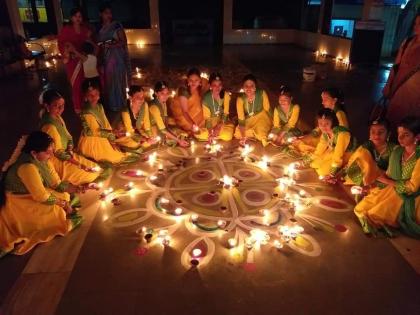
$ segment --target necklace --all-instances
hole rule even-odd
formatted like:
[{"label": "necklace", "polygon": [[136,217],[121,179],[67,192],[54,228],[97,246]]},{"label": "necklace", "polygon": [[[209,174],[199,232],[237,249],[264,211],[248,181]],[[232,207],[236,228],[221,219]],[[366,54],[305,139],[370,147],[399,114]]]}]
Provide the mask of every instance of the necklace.
[{"label": "necklace", "polygon": [[255,99],[255,95],[252,101],[252,111],[249,110],[249,104],[250,102],[247,98],[247,111],[249,115],[249,116],[253,116],[254,115],[254,111],[255,107],[254,109]]},{"label": "necklace", "polygon": [[212,108],[215,115],[215,116],[219,116],[220,112],[220,110],[221,104],[216,100],[217,107],[216,105],[215,107],[215,100],[213,96],[213,93],[212,96]]},{"label": "necklace", "polygon": [[381,159],[382,155],[386,152],[387,148],[387,146],[385,146],[381,152],[377,151],[375,148],[373,149],[374,157],[375,161],[377,162]]}]

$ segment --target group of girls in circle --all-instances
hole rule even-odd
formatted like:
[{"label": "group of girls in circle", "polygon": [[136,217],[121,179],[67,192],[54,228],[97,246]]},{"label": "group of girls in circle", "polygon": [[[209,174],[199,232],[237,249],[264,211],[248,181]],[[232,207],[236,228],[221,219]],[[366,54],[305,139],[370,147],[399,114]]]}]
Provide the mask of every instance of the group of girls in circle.
[{"label": "group of girls in circle", "polygon": [[81,218],[74,209],[78,206],[77,193],[93,187],[108,176],[112,167],[138,161],[143,151],[161,142],[171,146],[188,147],[192,138],[201,141],[229,141],[236,137],[243,146],[251,139],[266,146],[271,144],[301,157],[303,162],[315,170],[321,179],[333,185],[342,178],[346,184],[357,187],[363,196],[354,209],[365,233],[376,233],[381,229],[391,236],[398,227],[408,234],[414,236],[420,236],[420,200],[419,196],[420,176],[420,148],[417,142],[420,136],[420,122],[418,117],[407,117],[398,126],[398,146],[388,141],[391,132],[388,122],[382,119],[371,121],[369,129],[369,140],[357,148],[350,131],[340,92],[332,87],[323,90],[321,96],[323,108],[317,113],[317,127],[307,134],[298,129],[300,106],[294,103],[291,90],[282,85],[278,98],[278,104],[271,106],[266,92],[260,88],[254,75],[250,74],[243,77],[242,90],[236,98],[237,122],[230,110],[231,94],[224,89],[221,73],[212,73],[208,79],[202,80],[199,69],[192,69],[188,72],[186,85],[179,88],[175,97],[170,97],[170,88],[165,81],[155,83],[153,99],[147,99],[145,91],[140,85],[129,87],[127,105],[112,122],[109,121],[101,104],[100,87],[90,80],[83,83],[84,105],[80,115],[82,122],[82,132],[76,149],[62,117],[65,101],[58,91],[51,89],[42,94],[43,109],[41,113],[40,129],[21,139],[15,151],[2,169],[0,204],[0,256],[10,252],[24,254],[37,244],[48,241],[57,235],[64,235],[81,223]]}]

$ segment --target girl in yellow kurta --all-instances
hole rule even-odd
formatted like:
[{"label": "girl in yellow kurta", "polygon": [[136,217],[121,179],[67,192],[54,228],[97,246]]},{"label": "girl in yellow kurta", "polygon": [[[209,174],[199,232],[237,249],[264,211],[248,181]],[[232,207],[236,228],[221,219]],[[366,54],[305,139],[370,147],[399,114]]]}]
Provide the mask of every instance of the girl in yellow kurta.
[{"label": "girl in yellow kurta", "polygon": [[393,236],[388,227],[400,227],[403,232],[415,237],[420,237],[420,147],[417,142],[420,138],[420,119],[417,117],[407,117],[399,124],[398,131],[398,140],[400,145],[395,148],[391,154],[388,168],[386,174],[382,175],[377,178],[378,186],[370,191],[368,195],[357,204],[354,210],[361,223],[364,233],[375,233],[377,228],[383,228],[388,235]]},{"label": "girl in yellow kurta", "polygon": [[70,197],[66,191],[76,192],[76,187],[61,181],[53,166],[48,160],[53,154],[53,139],[42,131],[32,132],[28,137],[21,140],[11,158],[3,168],[0,192],[0,257],[9,252],[20,255],[27,253],[37,244],[51,240],[57,235],[64,235],[81,223],[81,217],[74,214],[70,217],[73,210],[69,203]]},{"label": "girl in yellow kurta", "polygon": [[356,151],[351,156],[345,170],[345,184],[350,185],[367,186],[373,184],[376,179],[384,172],[387,170],[389,157],[396,144],[388,141],[389,131],[389,121],[382,119],[371,122],[369,130],[369,140],[365,143],[358,147]]},{"label": "girl in yellow kurta", "polygon": [[209,78],[210,90],[204,94],[202,103],[203,105],[203,114],[205,121],[205,128],[201,129],[199,134],[196,135],[196,138],[202,141],[206,141],[215,139],[219,139],[225,141],[229,141],[233,138],[234,125],[229,121],[230,95],[229,93],[223,90],[222,78],[219,73],[212,73]]},{"label": "girl in yellow kurta", "polygon": [[199,132],[199,128],[204,126],[204,121],[201,102],[202,94],[202,84],[199,69],[193,68],[188,71],[187,78],[187,87],[181,87],[179,88],[176,96],[171,103],[170,107],[172,114],[177,126],[183,130],[192,134]]},{"label": "girl in yellow kurta", "polygon": [[84,92],[86,102],[81,114],[83,128],[81,136],[79,140],[78,148],[80,153],[87,157],[104,164],[114,164],[134,162],[138,160],[139,156],[133,153],[122,152],[115,141],[117,136],[124,136],[118,131],[113,130],[104,112],[102,105],[98,103],[100,96],[99,87],[86,80],[83,85],[83,94]]},{"label": "girl in yellow kurta", "polygon": [[271,128],[270,107],[269,100],[267,94],[264,90],[257,88],[257,81],[255,75],[249,74],[243,78],[243,88],[244,92],[239,95],[237,99],[238,126],[235,131],[235,138],[240,139],[241,144],[244,144],[248,138],[254,138],[262,142],[265,147],[268,143],[267,137]]},{"label": "girl in yellow kurta", "polygon": [[273,119],[273,127],[269,135],[269,139],[273,144],[278,145],[284,144],[287,140],[301,135],[300,130],[296,127],[299,117],[300,107],[296,104],[292,104],[292,96],[291,91],[287,86],[282,86],[280,90],[279,99],[278,101],[279,105],[274,108]]},{"label": "girl in yellow kurta", "polygon": [[318,123],[318,127],[322,133],[320,140],[316,148],[314,153],[309,155],[309,159],[311,160],[310,166],[315,169],[318,174],[328,182],[333,181],[338,171],[345,165],[354,149],[354,146],[351,135],[347,128],[338,125],[335,113],[329,109],[321,109],[317,115]]},{"label": "girl in yellow kurta", "polygon": [[158,81],[155,85],[154,90],[155,96],[151,102],[149,108],[151,128],[154,137],[160,135],[166,138],[165,141],[168,145],[178,144],[182,147],[186,147],[190,144],[186,140],[181,137],[184,132],[172,126],[169,126],[169,122],[170,118],[168,115],[167,101],[170,95],[168,86],[166,82],[162,81]]},{"label": "girl in yellow kurta", "polygon": [[42,94],[42,99],[45,109],[42,113],[40,125],[42,131],[48,134],[54,141],[54,154],[50,159],[56,171],[62,180],[69,182],[74,185],[79,185],[104,180],[109,174],[109,169],[102,169],[95,163],[85,158],[73,151],[73,140],[65,125],[64,121],[61,116],[64,110],[64,106],[65,102],[63,97],[55,90],[51,89],[46,91]]},{"label": "girl in yellow kurta", "polygon": [[151,126],[149,115],[149,106],[145,99],[144,89],[140,86],[134,85],[129,87],[129,97],[127,105],[120,113],[116,120],[115,129],[124,136],[117,137],[115,141],[118,145],[128,151],[139,153],[144,149],[157,142],[156,138],[152,137]]},{"label": "girl in yellow kurta", "polygon": [[[349,126],[346,113],[343,109],[344,103],[344,98],[342,92],[336,88],[331,87],[323,90],[321,94],[322,103],[323,107],[333,110],[335,114],[338,121],[338,125],[349,129]],[[319,128],[315,128],[311,133],[307,135],[300,139],[293,142],[293,148],[302,154],[306,154],[314,151],[317,145],[320,140],[321,133]]]}]

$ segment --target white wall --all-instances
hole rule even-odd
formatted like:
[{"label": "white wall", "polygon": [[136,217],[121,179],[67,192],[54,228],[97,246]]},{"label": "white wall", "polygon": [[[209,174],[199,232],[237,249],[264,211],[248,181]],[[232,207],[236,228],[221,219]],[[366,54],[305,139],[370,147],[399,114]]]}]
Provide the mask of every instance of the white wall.
[{"label": "white wall", "polygon": [[297,30],[295,34],[295,44],[302,47],[313,50],[317,50],[326,51],[328,55],[335,56],[333,57],[340,56],[345,59],[349,58],[351,46],[351,40],[349,39],[316,33],[304,31]]}]

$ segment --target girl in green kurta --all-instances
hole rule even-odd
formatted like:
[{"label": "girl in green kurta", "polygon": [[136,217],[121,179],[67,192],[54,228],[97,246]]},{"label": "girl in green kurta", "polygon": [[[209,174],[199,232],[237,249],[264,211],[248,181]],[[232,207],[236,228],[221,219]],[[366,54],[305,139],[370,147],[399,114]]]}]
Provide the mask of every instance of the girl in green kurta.
[{"label": "girl in green kurta", "polygon": [[11,158],[3,166],[0,178],[0,257],[9,252],[19,255],[25,254],[39,243],[49,241],[57,235],[64,235],[81,223],[81,218],[73,209],[69,193],[77,192],[80,188],[61,180],[49,160],[53,155],[53,140],[47,133],[36,131],[21,139]]},{"label": "girl in green kurta", "polygon": [[64,106],[65,102],[63,97],[54,89],[50,89],[43,92],[41,96],[42,102],[45,108],[41,112],[41,117],[40,126],[41,130],[49,135],[54,141],[54,154],[51,159],[52,164],[62,180],[67,181],[75,185],[87,184],[96,181],[101,181],[107,178],[110,173],[110,169],[101,169],[98,164],[89,160],[73,151],[73,139],[66,127],[65,123],[61,116],[64,110]]},{"label": "girl in green kurta", "polygon": [[290,89],[285,86],[281,86],[279,95],[278,106],[274,107],[273,120],[273,127],[269,135],[269,139],[273,144],[277,145],[284,144],[288,139],[299,136],[301,135],[301,131],[296,127],[299,117],[300,109],[300,105],[292,103],[293,97]]},{"label": "girl in green kurta", "polygon": [[218,73],[212,73],[209,78],[210,90],[205,93],[202,100],[203,114],[205,121],[205,128],[201,128],[199,134],[195,135],[198,140],[205,141],[211,141],[214,139],[229,141],[233,138],[234,126],[229,120],[230,98],[231,100],[230,94],[223,89],[222,76]]},{"label": "girl in green kurta", "polygon": [[145,99],[145,93],[143,87],[136,85],[132,85],[129,89],[128,94],[129,98],[127,102],[127,106],[123,109],[114,121],[114,128],[123,135],[116,139],[116,143],[127,151],[138,153],[142,152],[142,150],[149,147],[157,142],[156,138],[152,134],[149,113],[149,106]]},{"label": "girl in green kurta", "polygon": [[417,117],[407,117],[398,125],[398,140],[400,145],[393,150],[389,159],[389,165],[386,173],[378,177],[377,180],[381,185],[369,191],[369,193],[361,202],[357,204],[354,210],[361,223],[363,229],[365,233],[376,233],[376,228],[382,228],[390,236],[394,235],[388,227],[400,228],[405,233],[416,238],[420,238],[420,146],[417,144],[420,139],[420,119]]},{"label": "girl in green kurta", "polygon": [[272,125],[270,114],[270,103],[267,94],[264,90],[257,88],[257,80],[255,76],[250,73],[243,78],[243,88],[244,92],[239,95],[237,99],[237,103],[238,125],[234,133],[235,138],[240,139],[240,144],[245,144],[248,138],[253,138],[262,142],[264,147],[269,143],[267,137]]},{"label": "girl in green kurta", "polygon": [[169,90],[168,84],[164,81],[158,81],[154,87],[154,97],[149,106],[150,118],[151,129],[154,137],[159,135],[165,138],[165,142],[169,145],[174,145],[178,144],[182,147],[188,147],[189,144],[184,138],[188,136],[188,134],[180,129],[176,128],[175,123],[172,118],[168,116],[168,109],[167,102],[170,95]]},{"label": "girl in green kurta", "polygon": [[395,144],[388,141],[389,135],[389,130],[390,126],[388,121],[383,119],[371,121],[369,132],[369,140],[363,144],[354,152],[350,158],[345,171],[345,184],[350,185],[366,186],[373,184],[377,177],[387,170],[388,166],[388,161],[391,153],[395,146]]},{"label": "girl in green kurta", "polygon": [[127,163],[134,162],[139,159],[139,155],[137,154],[126,152],[122,152],[119,146],[116,142],[116,138],[121,136],[121,132],[117,130],[113,130],[105,114],[103,107],[99,102],[100,96],[99,87],[88,81],[85,81],[82,86],[86,102],[82,111],[81,115],[83,130],[78,145],[79,152],[85,156],[103,164],[103,165]]}]

